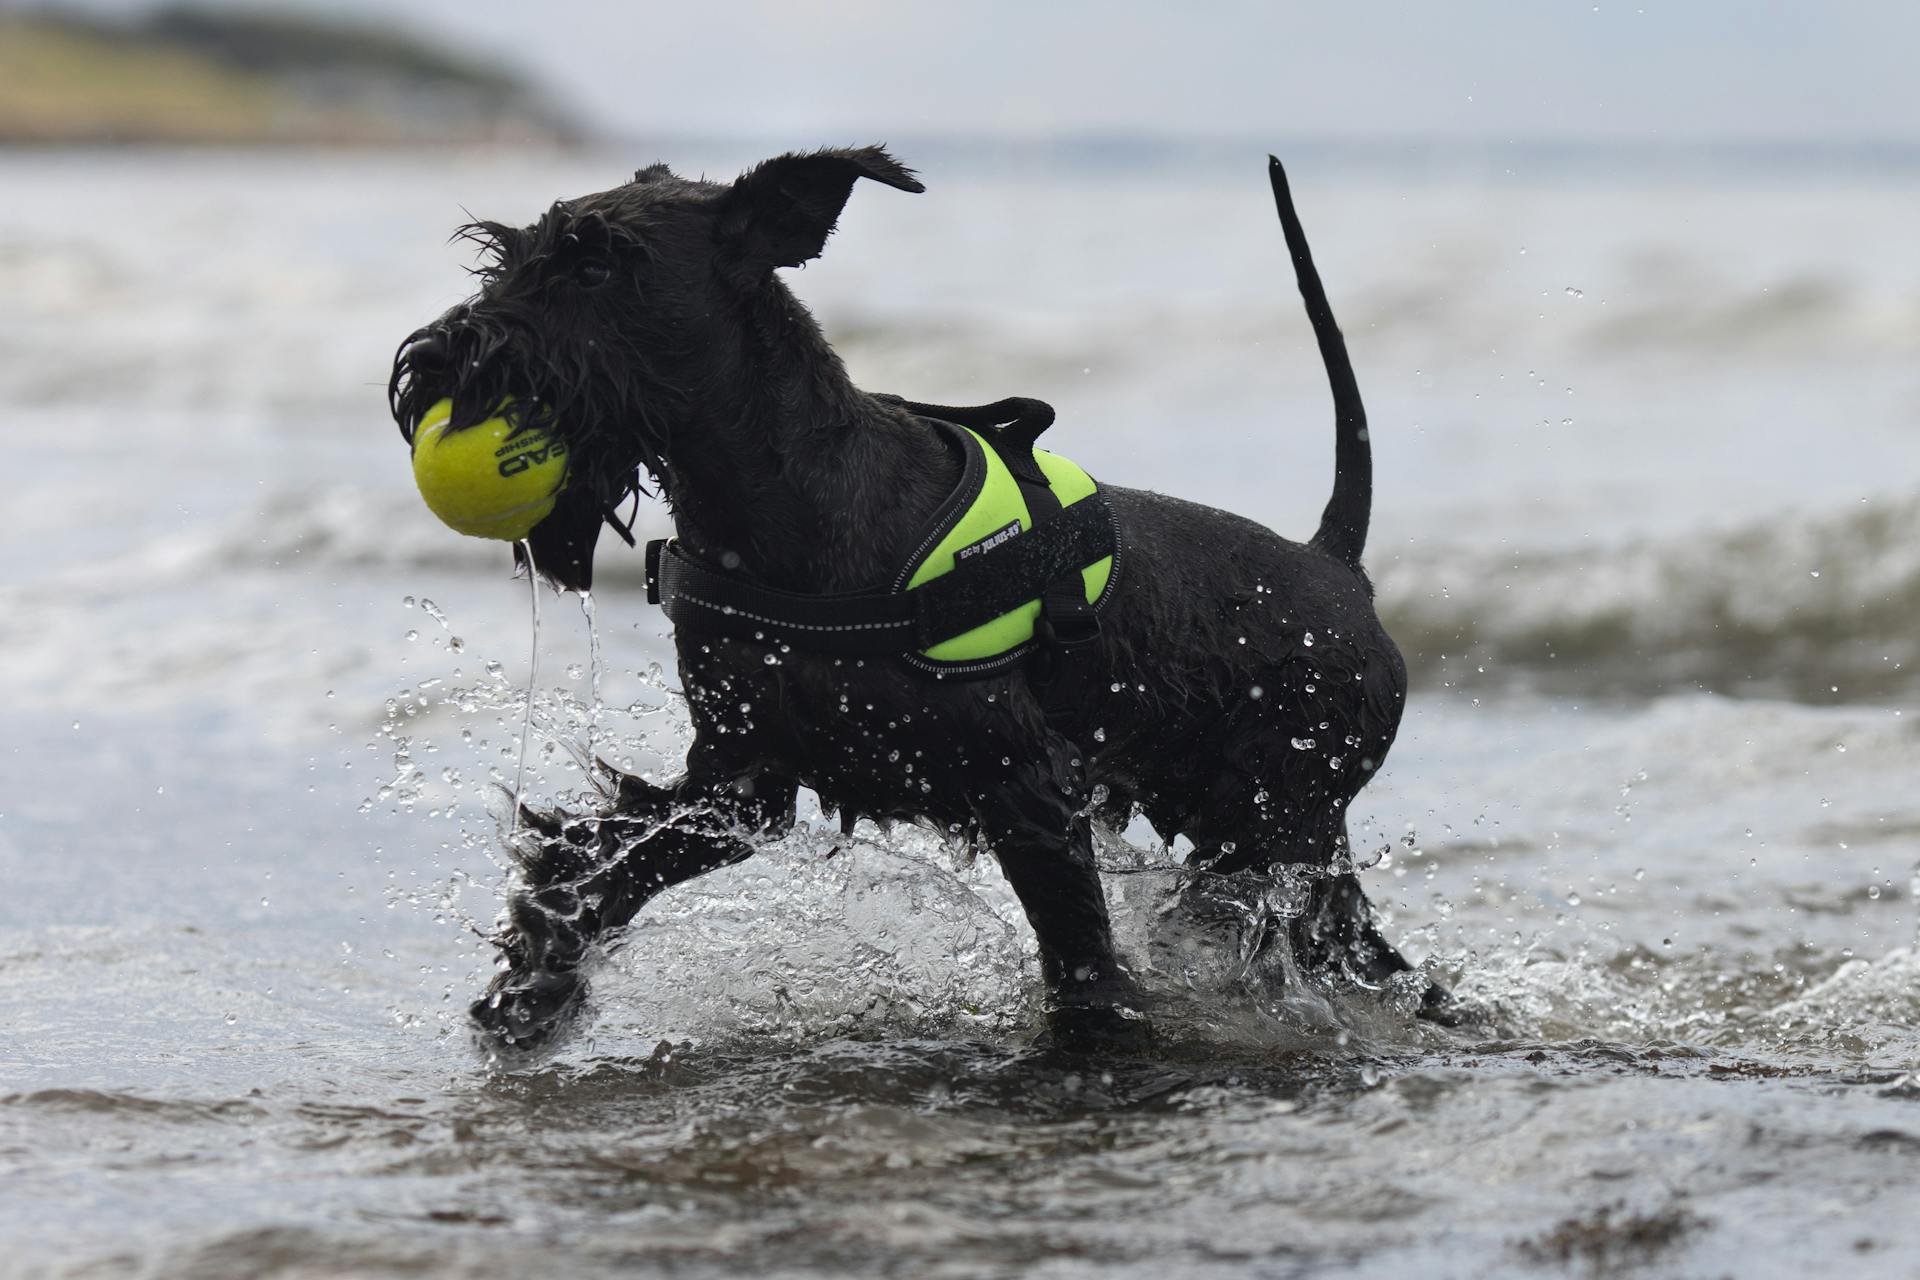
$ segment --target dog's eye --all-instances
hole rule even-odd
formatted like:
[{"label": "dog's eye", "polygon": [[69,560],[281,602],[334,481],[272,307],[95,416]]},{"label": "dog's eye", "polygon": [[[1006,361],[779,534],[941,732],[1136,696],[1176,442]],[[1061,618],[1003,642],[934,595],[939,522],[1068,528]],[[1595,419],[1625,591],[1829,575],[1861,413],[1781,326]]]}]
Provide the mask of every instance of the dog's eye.
[{"label": "dog's eye", "polygon": [[612,276],[612,266],[604,259],[595,256],[581,259],[574,267],[573,274],[576,281],[584,287],[593,288],[605,284]]}]

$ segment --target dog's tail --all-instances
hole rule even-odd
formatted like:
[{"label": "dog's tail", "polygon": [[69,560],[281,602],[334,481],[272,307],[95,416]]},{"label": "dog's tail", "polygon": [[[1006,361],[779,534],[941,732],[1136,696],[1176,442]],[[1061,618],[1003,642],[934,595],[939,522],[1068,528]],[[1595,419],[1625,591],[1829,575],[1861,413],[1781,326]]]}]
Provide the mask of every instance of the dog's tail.
[{"label": "dog's tail", "polygon": [[1269,156],[1269,174],[1276,205],[1298,283],[1328,373],[1336,415],[1336,471],[1333,490],[1310,544],[1352,567],[1359,568],[1368,532],[1372,492],[1372,466],[1366,416],[1349,356],[1310,253],[1304,230],[1295,210],[1284,169],[1277,157]]}]

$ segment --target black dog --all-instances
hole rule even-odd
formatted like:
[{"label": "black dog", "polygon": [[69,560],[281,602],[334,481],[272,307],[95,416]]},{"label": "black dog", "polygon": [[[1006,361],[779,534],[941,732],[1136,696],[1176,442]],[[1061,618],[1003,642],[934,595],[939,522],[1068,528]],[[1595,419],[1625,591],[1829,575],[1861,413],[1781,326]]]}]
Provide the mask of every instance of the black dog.
[{"label": "black dog", "polygon": [[[923,186],[881,148],[782,155],[727,185],[681,179],[658,164],[613,190],[557,203],[531,228],[478,222],[463,231],[490,251],[480,293],[403,342],[392,373],[392,411],[407,437],[430,403],[451,396],[455,430],[482,420],[504,401],[565,437],[573,463],[557,508],[528,537],[534,567],[561,588],[588,589],[597,534],[649,475],[671,504],[678,538],[668,557],[711,588],[850,615],[901,585],[902,566],[975,464],[946,419],[975,425],[1021,476],[1036,528],[1010,540],[1046,551],[1043,514],[1078,540],[1065,595],[1034,578],[1012,586],[1047,602],[1029,640],[984,672],[933,670],[910,655],[810,646],[805,630],[716,605],[706,615],[683,600],[674,635],[695,733],[684,778],[667,788],[608,772],[606,805],[596,814],[528,814],[539,836],[507,911],[502,969],[472,1015],[497,1046],[530,1050],[551,1042],[581,998],[588,949],[664,888],[739,860],[791,822],[799,786],[843,816],[920,821],[975,839],[995,853],[1039,940],[1053,1034],[1069,1046],[1141,1039],[1147,1026],[1136,984],[1115,953],[1088,821],[1144,814],[1163,836],[1188,835],[1197,884],[1310,880],[1308,901],[1283,932],[1301,965],[1377,985],[1409,966],[1377,933],[1345,849],[1347,805],[1385,758],[1402,715],[1406,669],[1375,615],[1361,560],[1371,504],[1371,457],[1359,392],[1276,159],[1269,170],[1285,236],[1334,390],[1337,477],[1318,532],[1303,546],[1237,516],[1150,492],[1104,487],[1075,522],[1033,484],[1031,436],[1052,414],[1034,401],[949,411],[861,392],[777,271],[818,256],[858,178],[917,193]],[[1114,556],[1097,612],[1079,599],[1083,568],[1102,553]],[[1447,996],[1427,987],[1428,1014],[1444,1018]]]}]

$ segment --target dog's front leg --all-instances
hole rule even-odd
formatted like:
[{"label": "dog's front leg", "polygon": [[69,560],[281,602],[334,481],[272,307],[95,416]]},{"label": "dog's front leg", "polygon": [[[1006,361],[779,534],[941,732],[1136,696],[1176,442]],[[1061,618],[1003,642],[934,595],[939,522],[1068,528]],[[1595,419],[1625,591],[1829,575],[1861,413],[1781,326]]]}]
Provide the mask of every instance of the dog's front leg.
[{"label": "dog's front leg", "polygon": [[1104,891],[1098,872],[1084,800],[1079,798],[1078,767],[1070,747],[1051,744],[1043,760],[1024,765],[1013,757],[988,757],[1009,763],[989,768],[971,787],[981,835],[996,856],[1036,935],[1048,998],[1048,1020],[1053,1042],[1075,1051],[1143,1046],[1151,1036],[1140,993],[1115,951]]},{"label": "dog's front leg", "polygon": [[796,789],[793,783],[764,776],[691,773],[673,786],[660,788],[635,777],[621,776],[612,806],[600,813],[577,816],[529,814],[537,844],[524,861],[524,887],[510,895],[501,947],[504,964],[470,1014],[491,1047],[529,1053],[547,1047],[564,1031],[586,995],[582,966],[595,942],[628,924],[645,903],[665,889],[749,857],[759,836],[782,833],[792,822]]}]

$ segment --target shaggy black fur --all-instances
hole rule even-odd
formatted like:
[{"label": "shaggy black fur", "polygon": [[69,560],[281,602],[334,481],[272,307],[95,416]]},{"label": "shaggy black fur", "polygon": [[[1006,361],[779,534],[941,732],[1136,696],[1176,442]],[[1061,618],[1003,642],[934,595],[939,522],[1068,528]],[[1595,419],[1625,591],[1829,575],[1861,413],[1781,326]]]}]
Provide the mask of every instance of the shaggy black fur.
[{"label": "shaggy black fur", "polygon": [[[1070,1045],[1136,1040],[1147,1034],[1142,1000],[1113,947],[1088,821],[1143,812],[1163,836],[1188,835],[1196,869],[1253,883],[1279,865],[1313,870],[1312,904],[1289,928],[1301,961],[1376,985],[1408,965],[1377,933],[1346,856],[1347,805],[1385,758],[1400,720],[1407,679],[1399,653],[1376,619],[1361,562],[1371,495],[1366,427],[1351,369],[1276,161],[1273,194],[1336,393],[1337,482],[1318,534],[1303,546],[1236,516],[1156,493],[1108,487],[1122,533],[1117,586],[1093,657],[1096,694],[1075,726],[1044,715],[1035,666],[976,681],[934,681],[893,659],[837,659],[711,635],[675,635],[695,733],[685,776],[668,788],[608,773],[609,802],[596,814],[531,815],[541,839],[508,906],[503,968],[473,1016],[498,1046],[533,1049],[551,1041],[580,1000],[588,950],[663,888],[749,856],[757,838],[786,829],[803,785],[846,818],[904,819],[969,833],[996,854],[1039,939],[1054,1034]],[[562,588],[587,589],[599,529],[651,481],[671,503],[678,535],[694,554],[786,591],[827,593],[883,589],[957,479],[960,462],[932,429],[896,401],[854,388],[814,320],[775,272],[818,256],[858,178],[918,193],[915,176],[877,147],[779,156],[728,185],[680,179],[658,164],[612,190],[556,204],[531,228],[479,222],[463,230],[488,250],[480,293],[403,342],[392,373],[392,411],[406,434],[435,399],[453,397],[456,428],[482,420],[503,401],[566,436],[574,465],[557,509],[529,538],[537,569]]]}]

